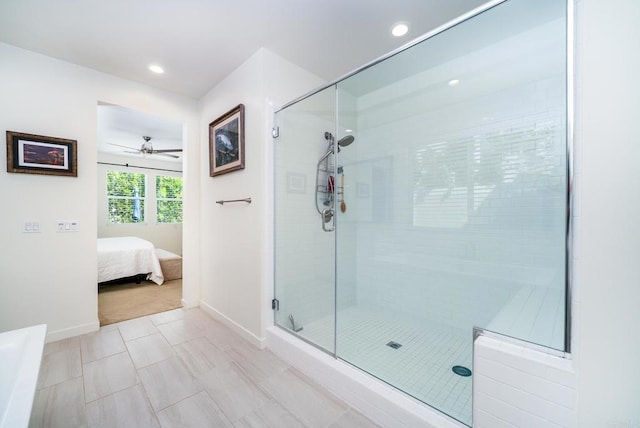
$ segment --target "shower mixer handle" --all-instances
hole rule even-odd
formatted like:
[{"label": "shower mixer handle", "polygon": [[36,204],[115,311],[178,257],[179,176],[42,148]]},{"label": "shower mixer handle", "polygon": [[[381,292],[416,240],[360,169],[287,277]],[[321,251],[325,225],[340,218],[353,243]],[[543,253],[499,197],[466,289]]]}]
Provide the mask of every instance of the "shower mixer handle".
[{"label": "shower mixer handle", "polygon": [[[322,220],[322,230],[326,232],[331,232],[335,230],[335,223],[331,221],[333,220],[334,216],[334,212],[332,208],[329,208],[322,210],[321,216]],[[327,229],[327,223],[332,222],[331,227]]]}]

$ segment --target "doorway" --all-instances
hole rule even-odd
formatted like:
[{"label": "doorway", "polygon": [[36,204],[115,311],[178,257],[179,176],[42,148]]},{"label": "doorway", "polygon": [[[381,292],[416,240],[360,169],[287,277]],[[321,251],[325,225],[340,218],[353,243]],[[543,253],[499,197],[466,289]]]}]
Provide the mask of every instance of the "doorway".
[{"label": "doorway", "polygon": [[182,256],[183,186],[182,182],[183,160],[183,124],[178,122],[112,104],[99,103],[97,107],[97,149],[98,170],[97,177],[98,311],[101,326],[177,308],[182,306]]}]

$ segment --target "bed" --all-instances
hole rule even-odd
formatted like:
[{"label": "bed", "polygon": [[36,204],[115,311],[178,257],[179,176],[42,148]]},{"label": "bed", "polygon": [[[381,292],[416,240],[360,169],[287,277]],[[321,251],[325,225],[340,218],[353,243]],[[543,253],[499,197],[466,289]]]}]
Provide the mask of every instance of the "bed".
[{"label": "bed", "polygon": [[98,283],[134,276],[142,274],[148,279],[159,285],[163,283],[164,279],[158,258],[156,254],[154,245],[150,242],[140,238],[134,237],[118,237],[114,238],[98,238],[97,246],[98,254]]}]

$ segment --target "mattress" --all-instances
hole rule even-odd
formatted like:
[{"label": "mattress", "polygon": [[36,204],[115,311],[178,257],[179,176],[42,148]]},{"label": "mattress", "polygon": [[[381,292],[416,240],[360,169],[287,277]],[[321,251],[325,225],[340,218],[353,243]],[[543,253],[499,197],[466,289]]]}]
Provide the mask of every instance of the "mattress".
[{"label": "mattress", "polygon": [[159,285],[163,283],[164,279],[158,258],[156,255],[154,245],[150,242],[140,238],[134,237],[118,237],[114,238],[99,238],[97,243],[98,257],[98,282],[103,282],[121,278],[129,277],[140,274],[147,274],[146,278]]}]

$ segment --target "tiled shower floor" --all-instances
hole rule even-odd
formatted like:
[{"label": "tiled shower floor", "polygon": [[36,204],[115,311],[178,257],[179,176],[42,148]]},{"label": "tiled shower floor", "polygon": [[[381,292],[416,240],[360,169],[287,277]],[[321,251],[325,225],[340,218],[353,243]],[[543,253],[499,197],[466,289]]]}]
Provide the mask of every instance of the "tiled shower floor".
[{"label": "tiled shower floor", "polygon": [[[373,309],[353,307],[339,311],[337,320],[338,332],[337,353],[340,358],[458,420],[471,426],[471,377],[460,377],[451,371],[452,366],[461,365],[472,369],[472,331],[465,331],[435,322],[422,319],[416,322]],[[328,349],[333,349],[333,317],[328,317],[303,326],[299,334]],[[390,341],[396,342],[402,345],[398,350],[385,345]]]}]

